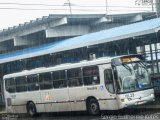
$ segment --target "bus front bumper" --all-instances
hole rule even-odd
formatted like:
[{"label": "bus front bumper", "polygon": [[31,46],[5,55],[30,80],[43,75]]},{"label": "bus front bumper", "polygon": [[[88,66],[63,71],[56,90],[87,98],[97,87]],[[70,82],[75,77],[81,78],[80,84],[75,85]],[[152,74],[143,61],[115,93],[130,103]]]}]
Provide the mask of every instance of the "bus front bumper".
[{"label": "bus front bumper", "polygon": [[147,96],[140,98],[142,97],[134,99],[129,99],[125,98],[123,99],[119,99],[119,104],[118,102],[119,109],[121,109],[129,107],[138,106],[143,105],[150,102],[154,102],[155,101],[155,97],[154,94],[151,94]]}]

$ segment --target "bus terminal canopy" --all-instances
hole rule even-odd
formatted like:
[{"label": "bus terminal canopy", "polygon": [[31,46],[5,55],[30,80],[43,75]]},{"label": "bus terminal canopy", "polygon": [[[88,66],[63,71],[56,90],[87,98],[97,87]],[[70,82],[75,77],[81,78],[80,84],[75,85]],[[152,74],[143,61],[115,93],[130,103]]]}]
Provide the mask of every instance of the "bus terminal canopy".
[{"label": "bus terminal canopy", "polygon": [[149,34],[157,32],[160,30],[160,18],[155,18],[157,19],[153,19],[145,21],[139,22],[132,24],[122,26],[113,28],[111,29],[104,30],[97,32],[84,35],[68,39],[55,43],[53,43],[41,46],[36,48],[28,49],[16,52],[0,55],[0,63],[3,63],[18,60],[33,57],[48,54],[50,54],[63,51],[74,49],[82,47],[95,45],[98,44],[110,42],[128,38],[137,36]]}]

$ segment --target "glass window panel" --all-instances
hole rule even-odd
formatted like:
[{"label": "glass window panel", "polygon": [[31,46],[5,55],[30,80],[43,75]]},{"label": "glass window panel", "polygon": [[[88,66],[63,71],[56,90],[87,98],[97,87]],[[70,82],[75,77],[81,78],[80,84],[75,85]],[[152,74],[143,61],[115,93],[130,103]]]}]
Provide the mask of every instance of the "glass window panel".
[{"label": "glass window panel", "polygon": [[62,71],[57,71],[52,73],[53,77],[53,80],[61,80],[66,79],[66,74],[64,70]]},{"label": "glass window panel", "polygon": [[67,76],[68,78],[81,77],[82,75],[81,69],[79,68],[77,69],[72,69],[67,71]]},{"label": "glass window panel", "polygon": [[53,86],[55,89],[58,88],[63,88],[67,87],[67,81],[65,80],[56,80],[58,81],[53,81]]},{"label": "glass window panel", "polygon": [[72,79],[68,79],[68,86],[71,87],[82,86],[83,84],[82,78],[74,78]]},{"label": "glass window panel", "polygon": [[42,73],[44,74],[40,74],[39,77],[40,89],[51,89],[52,87],[52,77],[51,73]]},{"label": "glass window panel", "polygon": [[59,79],[66,79],[66,75],[65,71],[59,71]]},{"label": "glass window panel", "polygon": [[57,71],[52,73],[53,77],[53,86],[56,90],[58,88],[62,88],[67,87],[66,73],[64,69],[63,71]]},{"label": "glass window panel", "polygon": [[24,76],[20,77],[15,78],[16,84],[16,91],[18,92],[22,92],[27,91],[27,84],[26,77]]},{"label": "glass window panel", "polygon": [[14,78],[9,78],[11,79],[6,79],[5,82],[6,91],[11,92],[9,93],[14,93],[16,90],[16,86]]},{"label": "glass window panel", "polygon": [[54,80],[58,80],[59,78],[59,71],[54,72],[52,73],[53,79]]},{"label": "glass window panel", "polygon": [[38,83],[38,75],[31,75],[27,77],[27,80],[29,84],[36,83]]},{"label": "glass window panel", "polygon": [[87,67],[83,68],[83,79],[84,85],[92,85],[99,84],[100,83],[99,74],[99,70],[97,66],[93,66],[91,67]]},{"label": "glass window panel", "polygon": [[16,86],[16,91],[18,92],[22,92],[27,91],[27,86],[25,85],[21,86]]},{"label": "glass window panel", "polygon": [[16,83],[17,87],[18,85],[22,85],[27,84],[26,77],[24,75],[23,77],[19,77],[15,78]]},{"label": "glass window panel", "polygon": [[112,70],[110,69],[108,69],[104,71],[104,75],[105,81],[104,80],[106,88],[109,92],[114,93],[114,86],[113,77]]},{"label": "glass window panel", "polygon": [[80,68],[75,68],[77,69],[72,69],[67,71],[68,85],[69,87],[82,86],[83,85],[82,76],[82,72]]},{"label": "glass window panel", "polygon": [[28,85],[28,91],[32,91],[39,90],[39,84],[38,79],[38,75],[31,75],[27,77]]}]

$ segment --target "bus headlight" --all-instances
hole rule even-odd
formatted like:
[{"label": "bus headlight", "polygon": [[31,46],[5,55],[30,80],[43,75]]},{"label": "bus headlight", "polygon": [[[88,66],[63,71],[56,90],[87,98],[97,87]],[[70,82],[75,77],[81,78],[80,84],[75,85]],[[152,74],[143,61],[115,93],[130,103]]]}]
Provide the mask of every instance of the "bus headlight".
[{"label": "bus headlight", "polygon": [[155,95],[153,93],[149,95],[153,98],[153,101],[155,101]]},{"label": "bus headlight", "polygon": [[151,94],[151,97],[154,97],[154,94]]}]

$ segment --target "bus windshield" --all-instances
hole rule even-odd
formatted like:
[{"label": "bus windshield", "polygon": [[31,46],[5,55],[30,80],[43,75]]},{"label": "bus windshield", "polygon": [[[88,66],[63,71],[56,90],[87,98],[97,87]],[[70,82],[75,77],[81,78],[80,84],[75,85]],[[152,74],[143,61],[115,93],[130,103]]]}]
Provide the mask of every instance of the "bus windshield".
[{"label": "bus windshield", "polygon": [[151,81],[150,81],[148,72],[144,64],[140,61],[136,61],[136,62],[123,63],[120,65],[116,66],[116,70],[118,77],[117,81],[116,79],[115,79],[117,87],[117,93],[122,93],[135,91],[151,88]]}]

